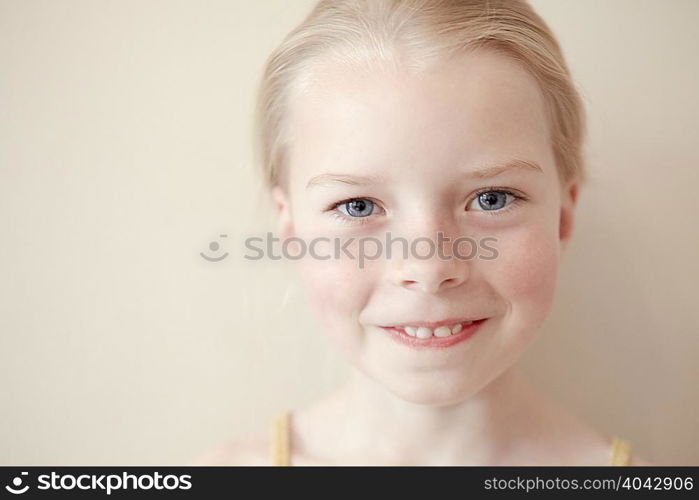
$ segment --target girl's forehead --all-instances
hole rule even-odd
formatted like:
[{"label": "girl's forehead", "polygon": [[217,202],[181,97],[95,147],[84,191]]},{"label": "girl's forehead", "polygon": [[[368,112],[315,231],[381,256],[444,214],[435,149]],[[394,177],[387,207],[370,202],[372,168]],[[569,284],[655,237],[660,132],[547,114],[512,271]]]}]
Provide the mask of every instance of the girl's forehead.
[{"label": "girl's forehead", "polygon": [[492,52],[476,51],[416,74],[392,70],[369,72],[360,68],[350,69],[345,65],[327,62],[314,68],[312,77],[306,80],[303,90],[292,100],[288,117],[288,165],[306,176],[329,166],[363,163],[367,165],[398,162],[402,164],[429,161],[436,165],[452,164],[456,161],[512,155],[520,157],[543,156],[550,150],[550,136],[544,98],[535,78],[517,62],[503,55]]},{"label": "girl's forehead", "polygon": [[501,53],[482,49],[468,52],[415,73],[388,65],[382,67],[324,61],[312,65],[299,79],[289,103],[289,117],[294,123],[338,118],[330,112],[340,113],[343,118],[364,115],[379,117],[388,113],[426,119],[436,114],[442,118],[445,114],[482,113],[496,117],[502,114],[540,114],[543,119],[544,98],[536,79],[521,63]]}]

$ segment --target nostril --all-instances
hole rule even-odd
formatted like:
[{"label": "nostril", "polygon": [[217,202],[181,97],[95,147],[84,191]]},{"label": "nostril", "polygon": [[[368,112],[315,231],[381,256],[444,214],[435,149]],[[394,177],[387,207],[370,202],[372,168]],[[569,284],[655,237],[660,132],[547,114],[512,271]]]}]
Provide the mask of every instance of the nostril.
[{"label": "nostril", "polygon": [[463,281],[464,280],[460,277],[453,277],[455,278],[450,278],[446,279],[442,282],[441,287],[450,288],[452,288],[460,285]]}]

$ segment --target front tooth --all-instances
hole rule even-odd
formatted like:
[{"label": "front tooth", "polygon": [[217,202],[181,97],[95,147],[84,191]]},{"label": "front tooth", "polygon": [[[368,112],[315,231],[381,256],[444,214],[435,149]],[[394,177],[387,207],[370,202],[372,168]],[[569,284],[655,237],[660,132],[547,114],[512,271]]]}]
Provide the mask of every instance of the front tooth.
[{"label": "front tooth", "polygon": [[458,333],[462,328],[462,324],[460,323],[458,324],[457,324],[451,329],[451,333],[454,334]]},{"label": "front tooth", "polygon": [[424,327],[419,327],[416,332],[416,336],[421,339],[426,339],[432,337],[432,331],[430,328]]},{"label": "front tooth", "polygon": [[416,335],[416,328],[411,326],[406,326],[405,328],[404,326],[404,331],[409,335],[415,337]]},{"label": "front tooth", "polygon": [[447,337],[451,335],[451,330],[449,327],[445,326],[440,326],[434,330],[434,336],[437,337]]}]

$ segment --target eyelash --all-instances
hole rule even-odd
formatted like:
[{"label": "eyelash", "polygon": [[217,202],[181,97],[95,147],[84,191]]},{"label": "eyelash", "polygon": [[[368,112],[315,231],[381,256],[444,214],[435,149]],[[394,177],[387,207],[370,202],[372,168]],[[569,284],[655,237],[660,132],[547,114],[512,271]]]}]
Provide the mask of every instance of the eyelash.
[{"label": "eyelash", "polygon": [[476,192],[472,198],[468,201],[467,206],[469,205],[481,195],[485,193],[493,191],[513,196],[513,200],[503,208],[498,210],[479,210],[478,212],[486,213],[489,216],[496,217],[507,213],[522,202],[527,201],[526,197],[507,188],[489,187],[490,188],[485,188]]},{"label": "eyelash", "polygon": [[[497,192],[512,196],[513,200],[503,208],[496,210],[478,210],[478,212],[486,213],[492,217],[500,216],[505,213],[507,213],[522,202],[528,199],[524,196],[507,188],[489,187],[480,190],[473,195],[465,205],[468,206],[481,195],[488,192]],[[337,211],[337,207],[351,201],[360,199],[372,201],[376,207],[380,207],[379,203],[371,198],[359,196],[345,199],[333,203],[325,209],[331,212],[331,216],[343,224],[359,225],[367,223],[373,216],[361,217],[348,217]]]},{"label": "eyelash", "polygon": [[366,224],[373,216],[361,217],[350,217],[346,216],[337,210],[337,207],[354,200],[370,200],[375,206],[380,207],[379,203],[372,198],[364,197],[352,197],[331,204],[326,210],[331,211],[331,216],[343,224],[356,225]]}]

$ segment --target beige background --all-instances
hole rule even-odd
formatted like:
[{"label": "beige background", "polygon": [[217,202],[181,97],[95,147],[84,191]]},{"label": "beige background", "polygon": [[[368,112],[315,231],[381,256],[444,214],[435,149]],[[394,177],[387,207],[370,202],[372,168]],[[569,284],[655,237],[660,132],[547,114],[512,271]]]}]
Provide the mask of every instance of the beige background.
[{"label": "beige background", "polygon": [[[309,10],[313,1],[0,0],[0,464],[184,464],[223,439],[265,426],[275,411],[305,404],[341,381],[344,368],[313,323],[288,263],[245,261],[243,237],[274,229],[257,187],[250,144],[254,90],[265,56]],[[589,158],[592,181],[582,195],[576,234],[562,272],[559,296],[543,333],[523,358],[525,369],[548,391],[605,432],[628,438],[637,452],[656,464],[699,464],[699,384],[698,229],[699,32],[699,2],[691,0],[535,0],[534,5],[557,33],[590,112]],[[217,239],[231,255],[220,263],[209,263],[198,255]]]}]

